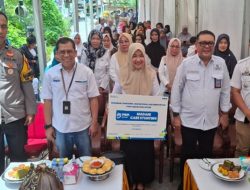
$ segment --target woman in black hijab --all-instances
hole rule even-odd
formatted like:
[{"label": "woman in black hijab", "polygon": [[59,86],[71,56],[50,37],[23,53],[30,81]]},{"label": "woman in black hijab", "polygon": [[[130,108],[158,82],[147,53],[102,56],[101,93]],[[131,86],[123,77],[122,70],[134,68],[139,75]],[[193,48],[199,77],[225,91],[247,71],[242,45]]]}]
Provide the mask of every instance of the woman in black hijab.
[{"label": "woman in black hijab", "polygon": [[214,55],[216,55],[224,59],[226,63],[228,70],[230,78],[232,77],[235,66],[237,63],[237,61],[234,55],[230,49],[230,40],[228,35],[226,34],[220,34],[218,38],[216,43],[214,51]]},{"label": "woman in black hijab", "polygon": [[165,50],[163,46],[162,47],[159,40],[160,38],[160,33],[158,29],[155,28],[151,30],[150,35],[151,43],[149,43],[146,47],[146,52],[150,59],[151,59],[151,63],[153,67],[155,67],[158,71],[159,66],[162,56],[164,56],[166,54]]}]

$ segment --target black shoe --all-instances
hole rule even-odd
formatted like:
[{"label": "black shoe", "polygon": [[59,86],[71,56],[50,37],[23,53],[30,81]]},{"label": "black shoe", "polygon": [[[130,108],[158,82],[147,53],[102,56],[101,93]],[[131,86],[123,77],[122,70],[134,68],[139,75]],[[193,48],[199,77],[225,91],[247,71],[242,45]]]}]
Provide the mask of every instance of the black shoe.
[{"label": "black shoe", "polygon": [[184,184],[180,183],[177,190],[183,190],[183,185]]}]

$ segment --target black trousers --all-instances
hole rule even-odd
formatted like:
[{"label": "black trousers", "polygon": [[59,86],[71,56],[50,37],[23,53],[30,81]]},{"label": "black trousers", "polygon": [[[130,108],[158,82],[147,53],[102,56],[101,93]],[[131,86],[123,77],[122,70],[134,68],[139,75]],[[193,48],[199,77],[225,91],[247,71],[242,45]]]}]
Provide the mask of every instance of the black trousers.
[{"label": "black trousers", "polygon": [[187,159],[198,158],[208,158],[212,157],[212,153],[213,147],[214,138],[217,128],[212,129],[205,131],[198,129],[189,128],[184,126],[181,127],[182,141],[182,146],[180,164],[180,173],[182,178],[181,179],[183,178],[184,165]]},{"label": "black trousers", "polygon": [[2,174],[4,170],[5,147],[4,144],[4,134],[5,134],[7,141],[10,154],[10,159],[12,162],[15,161],[26,161],[27,159],[26,152],[25,154],[24,146],[27,142],[27,126],[24,126],[25,118],[18,120],[7,124],[3,123],[0,126],[0,174]]}]

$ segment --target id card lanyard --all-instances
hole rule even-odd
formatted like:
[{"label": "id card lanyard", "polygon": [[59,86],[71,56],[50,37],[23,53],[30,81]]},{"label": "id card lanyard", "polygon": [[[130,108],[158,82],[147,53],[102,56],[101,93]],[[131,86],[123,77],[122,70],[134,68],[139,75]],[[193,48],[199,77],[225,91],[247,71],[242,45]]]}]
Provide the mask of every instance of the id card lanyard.
[{"label": "id card lanyard", "polygon": [[72,77],[67,91],[66,92],[66,88],[64,78],[62,68],[61,70],[61,74],[63,85],[63,86],[65,93],[66,97],[66,101],[68,101],[68,94],[70,89],[72,85],[72,84],[75,74],[77,68],[77,64],[76,62],[76,66],[74,70],[73,75]]}]

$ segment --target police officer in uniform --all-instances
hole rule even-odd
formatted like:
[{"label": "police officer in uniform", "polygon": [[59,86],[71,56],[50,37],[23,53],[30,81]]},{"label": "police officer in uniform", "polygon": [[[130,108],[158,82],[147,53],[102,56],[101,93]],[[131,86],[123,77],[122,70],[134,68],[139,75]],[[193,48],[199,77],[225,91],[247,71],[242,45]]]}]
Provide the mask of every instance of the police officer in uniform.
[{"label": "police officer in uniform", "polygon": [[234,117],[236,120],[236,144],[235,157],[245,156],[249,156],[250,146],[250,92],[250,57],[247,58],[242,60],[235,66],[235,67],[231,81],[231,85],[232,89],[231,89],[234,102],[237,107]]},{"label": "police officer in uniform", "polygon": [[24,146],[27,140],[27,127],[33,120],[36,110],[36,103],[34,94],[32,86],[32,72],[30,68],[26,58],[16,49],[10,46],[6,42],[6,38],[8,27],[8,19],[6,15],[2,12],[0,12],[0,175],[4,170],[4,159],[5,155],[4,148],[4,134],[7,140],[8,146],[10,153],[10,161],[25,161],[27,158],[24,150]]}]

